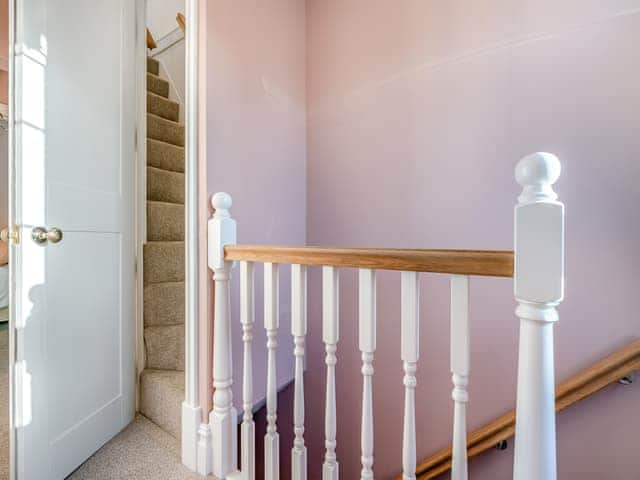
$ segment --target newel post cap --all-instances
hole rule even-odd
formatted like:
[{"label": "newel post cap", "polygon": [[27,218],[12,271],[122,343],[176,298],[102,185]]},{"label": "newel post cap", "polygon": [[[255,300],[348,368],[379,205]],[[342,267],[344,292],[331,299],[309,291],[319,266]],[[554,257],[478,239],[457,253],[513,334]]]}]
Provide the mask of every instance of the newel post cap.
[{"label": "newel post cap", "polygon": [[210,268],[214,271],[223,269],[229,266],[225,260],[224,247],[227,245],[232,245],[236,243],[236,224],[235,219],[231,218],[230,209],[232,205],[232,198],[228,193],[222,192],[218,192],[211,197],[211,203],[215,210],[213,217],[208,222],[208,263]]},{"label": "newel post cap", "polygon": [[215,211],[216,215],[220,214],[221,215],[228,216],[230,215],[229,211],[231,207],[233,202],[231,197],[228,193],[224,192],[216,192],[211,198],[211,203]]},{"label": "newel post cap", "polygon": [[557,194],[554,192],[552,187],[560,177],[561,170],[561,166],[560,162],[556,156],[550,153],[542,152],[537,152],[521,159],[516,166],[515,171],[515,177],[517,182],[523,187],[523,191],[519,198],[520,203],[529,203],[539,201],[553,201],[557,199]]}]

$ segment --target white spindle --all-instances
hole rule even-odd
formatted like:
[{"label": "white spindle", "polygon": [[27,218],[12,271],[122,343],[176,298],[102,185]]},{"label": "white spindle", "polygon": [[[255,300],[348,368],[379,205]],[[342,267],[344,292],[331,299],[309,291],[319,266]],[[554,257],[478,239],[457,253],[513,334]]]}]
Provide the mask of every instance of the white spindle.
[{"label": "white spindle", "polygon": [[279,324],[278,293],[278,264],[264,263],[264,325],[267,336],[268,362],[267,381],[267,432],[265,436],[265,480],[279,480],[279,435],[277,431],[277,384],[276,361],[277,337]]},{"label": "white spindle", "polygon": [[292,335],[294,339],[295,375],[294,422],[294,444],[292,450],[292,480],[307,480],[307,451],[304,440],[304,424],[305,416],[304,393],[304,369],[305,339],[307,332],[307,300],[306,296],[307,274],[306,266],[293,264],[291,268],[292,298]]},{"label": "white spindle", "polygon": [[560,163],[556,157],[547,153],[537,153],[521,159],[516,168],[516,181],[524,187],[515,210],[515,260],[514,291],[518,306],[515,314],[520,318],[520,331],[514,465],[514,480],[553,480],[557,479],[556,455],[553,326],[558,319],[557,306],[563,298],[564,282],[564,205],[558,201],[552,187],[559,177],[561,169]]},{"label": "white spindle", "polygon": [[212,199],[212,204],[215,209],[215,215],[208,223],[208,265],[214,271],[215,294],[214,319],[214,344],[213,385],[215,389],[213,397],[213,409],[210,415],[210,422],[213,450],[212,460],[213,474],[218,478],[225,478],[232,472],[237,471],[237,453],[236,412],[233,406],[232,384],[233,380],[229,282],[232,263],[224,260],[224,245],[236,244],[236,222],[231,218],[229,210],[232,204],[231,197],[225,193],[216,193]]},{"label": "white spindle", "polygon": [[336,397],[335,372],[337,344],[339,340],[339,273],[337,267],[323,266],[323,340],[325,344],[326,356],[325,361],[327,366],[325,418],[325,445],[326,449],[323,467],[323,480],[339,480],[339,466],[336,455]]},{"label": "white spindle", "polygon": [[452,445],[452,480],[467,480],[468,476],[467,470],[466,419],[466,404],[468,400],[467,386],[468,382],[470,363],[469,303],[469,276],[451,276],[451,345],[450,356],[452,379],[454,386],[452,393],[454,404],[453,440]]},{"label": "white spindle", "polygon": [[376,345],[376,274],[374,270],[362,269],[359,272],[359,347],[362,357],[363,390],[362,397],[361,449],[361,460],[362,464],[361,475],[361,480],[373,480],[374,443],[372,383],[374,371],[373,362]]},{"label": "white spindle", "polygon": [[250,262],[241,262],[240,266],[241,276],[240,281],[241,323],[243,332],[244,356],[243,383],[243,421],[241,429],[241,471],[244,480],[255,480],[255,428],[252,411],[253,405],[253,381],[252,358],[252,349],[254,314],[254,264]]},{"label": "white spindle", "polygon": [[419,358],[419,277],[417,272],[401,272],[401,356],[403,361],[405,394],[403,435],[403,480],[412,480],[416,478],[416,436],[415,413],[415,390],[417,383],[415,374],[417,369],[417,362]]}]

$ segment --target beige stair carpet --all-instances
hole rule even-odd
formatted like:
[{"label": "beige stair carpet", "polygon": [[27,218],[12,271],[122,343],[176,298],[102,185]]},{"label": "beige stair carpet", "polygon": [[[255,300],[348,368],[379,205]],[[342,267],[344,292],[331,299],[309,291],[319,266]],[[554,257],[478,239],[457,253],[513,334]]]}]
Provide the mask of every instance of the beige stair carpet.
[{"label": "beige stair carpet", "polygon": [[68,480],[192,480],[214,477],[203,477],[185,468],[181,463],[180,444],[176,439],[142,416],[138,416],[132,424],[104,446],[68,477]]},{"label": "beige stair carpet", "polygon": [[140,396],[139,409],[142,414],[176,439],[181,436],[181,407],[184,397],[184,191],[184,125],[179,123],[179,104],[169,99],[170,84],[160,76],[159,63],[149,58],[147,66],[147,242],[144,247],[144,339],[146,354],[146,367],[140,377]]}]

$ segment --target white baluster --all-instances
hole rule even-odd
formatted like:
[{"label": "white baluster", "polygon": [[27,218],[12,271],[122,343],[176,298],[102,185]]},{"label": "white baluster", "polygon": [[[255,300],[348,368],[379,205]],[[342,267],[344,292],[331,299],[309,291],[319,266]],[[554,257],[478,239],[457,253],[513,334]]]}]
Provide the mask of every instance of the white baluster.
[{"label": "white baluster", "polygon": [[335,372],[337,344],[339,340],[339,273],[337,267],[323,266],[323,340],[325,344],[326,355],[327,375],[325,415],[325,445],[326,449],[323,467],[323,480],[339,480],[339,465],[337,461],[336,450],[337,443],[336,438],[336,397]]},{"label": "white baluster", "polygon": [[558,319],[556,307],[562,300],[564,287],[564,205],[558,201],[552,186],[559,178],[561,166],[557,158],[549,153],[537,153],[521,159],[516,168],[516,180],[524,187],[515,210],[515,258],[514,291],[518,306],[515,313],[520,319],[520,331],[514,465],[514,480],[553,480],[557,479],[556,454],[553,325]]},{"label": "white baluster", "polygon": [[363,269],[359,271],[359,347],[362,357],[363,391],[362,395],[361,456],[362,467],[361,472],[361,480],[373,480],[374,443],[372,384],[374,371],[373,365],[374,353],[376,349],[376,274],[374,270]]},{"label": "white baluster", "polygon": [[213,385],[215,390],[213,397],[213,409],[210,415],[210,422],[213,452],[212,459],[212,468],[214,476],[224,479],[232,472],[237,471],[237,448],[236,411],[233,406],[232,384],[233,380],[229,282],[232,263],[224,260],[224,245],[236,244],[236,222],[231,218],[229,210],[232,204],[231,197],[225,193],[216,193],[212,199],[212,204],[215,209],[215,215],[208,223],[208,265],[214,271],[215,294],[214,319]]},{"label": "white baluster", "polygon": [[466,404],[468,400],[467,389],[470,365],[469,299],[469,276],[451,276],[451,345],[450,356],[452,379],[454,386],[452,393],[454,404],[453,440],[452,445],[452,469],[451,480],[467,480],[468,476],[467,469],[467,457]]},{"label": "white baluster", "polygon": [[277,337],[279,322],[278,293],[279,289],[278,282],[278,264],[264,263],[264,325],[267,335],[268,362],[267,383],[267,432],[265,436],[265,480],[279,480],[279,435],[277,431],[277,384],[276,361]]},{"label": "white baluster", "polygon": [[244,356],[243,383],[243,421],[241,429],[241,472],[244,480],[255,480],[255,427],[253,417],[253,381],[252,358],[252,349],[254,314],[254,264],[250,262],[241,262],[240,266],[241,276],[240,281],[241,323],[243,332]]},{"label": "white baluster", "polygon": [[417,383],[415,374],[419,357],[419,277],[417,272],[401,272],[401,356],[405,373],[403,381],[405,388],[404,423],[403,428],[403,480],[414,480],[416,476],[416,436],[415,413],[415,390]]},{"label": "white baluster", "polygon": [[305,337],[307,333],[307,266],[293,264],[291,268],[292,298],[292,335],[294,339],[295,373],[294,424],[294,430],[295,436],[292,451],[292,480],[307,480],[307,451],[304,440],[305,407],[304,402],[304,371]]}]

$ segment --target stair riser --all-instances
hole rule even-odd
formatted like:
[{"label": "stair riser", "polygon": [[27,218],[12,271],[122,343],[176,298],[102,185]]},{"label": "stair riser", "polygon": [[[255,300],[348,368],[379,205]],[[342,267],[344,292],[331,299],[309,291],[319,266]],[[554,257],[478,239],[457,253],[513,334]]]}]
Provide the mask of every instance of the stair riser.
[{"label": "stair riser", "polygon": [[[184,399],[184,384],[178,386],[158,381],[154,377],[154,372],[150,372],[144,371],[140,378],[140,403],[139,408],[141,413],[174,437],[180,440],[181,434],[181,406]],[[181,372],[179,375],[184,376]]]},{"label": "stair riser", "polygon": [[175,172],[171,172],[159,169],[147,167],[147,200],[172,203],[181,205],[184,204],[185,187],[184,180],[184,174]]},{"label": "stair riser", "polygon": [[158,326],[145,328],[144,334],[147,356],[146,367],[151,369],[172,370],[184,371],[184,325],[177,325],[173,326]]},{"label": "stair riser", "polygon": [[168,100],[163,97],[149,93],[147,95],[147,112],[178,123],[179,117],[179,104],[175,102]]},{"label": "stair riser", "polygon": [[158,74],[159,76],[159,62],[156,60],[151,58],[147,58],[147,72],[157,76]]},{"label": "stair riser", "polygon": [[184,241],[184,206],[161,202],[150,202],[147,203],[147,237],[148,241]]},{"label": "stair riser", "polygon": [[169,83],[165,80],[155,75],[147,73],[147,90],[163,97],[168,98],[169,94]]},{"label": "stair riser", "polygon": [[148,138],[162,141],[177,146],[184,147],[184,125],[153,115],[147,115],[147,134]]},{"label": "stair riser", "polygon": [[183,282],[185,277],[184,268],[184,243],[180,242],[148,242],[144,248],[144,283],[147,284],[169,282]]},{"label": "stair riser", "polygon": [[184,148],[156,140],[148,139],[147,142],[147,165],[157,168],[184,173],[185,153]]},{"label": "stair riser", "polygon": [[164,325],[171,325],[184,324],[185,306],[184,300],[185,286],[183,282],[175,282],[171,283],[166,283],[150,284],[144,287],[144,327]]}]

